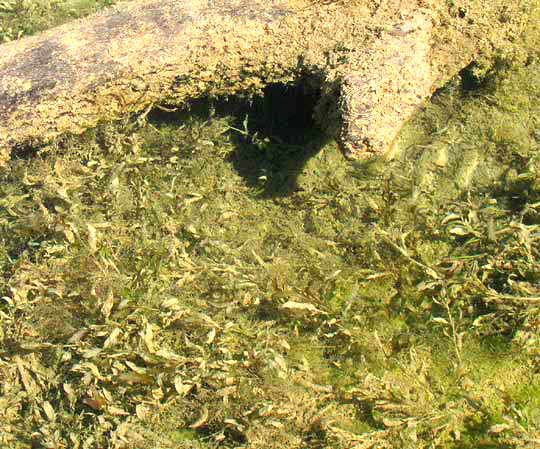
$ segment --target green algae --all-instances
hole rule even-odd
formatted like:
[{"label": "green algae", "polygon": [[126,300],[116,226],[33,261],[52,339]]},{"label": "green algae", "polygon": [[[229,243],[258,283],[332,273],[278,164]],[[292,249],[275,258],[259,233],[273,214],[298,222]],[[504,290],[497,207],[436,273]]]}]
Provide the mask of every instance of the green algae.
[{"label": "green algae", "polygon": [[155,111],[145,124],[126,123],[104,124],[79,138],[66,137],[24,160],[15,160],[1,173],[0,242],[1,287],[0,329],[3,387],[0,397],[3,444],[12,447],[126,447],[126,438],[133,447],[352,447],[353,443],[383,447],[534,447],[540,428],[538,410],[538,260],[539,256],[538,115],[540,96],[537,61],[523,65],[500,65],[472,90],[465,89],[463,78],[456,78],[413,118],[402,134],[394,161],[347,164],[309,121],[268,126],[272,105],[194,103],[192,113]]}]

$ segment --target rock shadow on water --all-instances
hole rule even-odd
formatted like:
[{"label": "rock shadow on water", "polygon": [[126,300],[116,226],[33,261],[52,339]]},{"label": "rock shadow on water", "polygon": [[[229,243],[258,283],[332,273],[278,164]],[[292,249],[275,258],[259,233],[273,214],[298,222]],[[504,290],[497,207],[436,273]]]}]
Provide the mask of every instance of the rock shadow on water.
[{"label": "rock shadow on water", "polygon": [[[206,97],[191,101],[185,108],[167,107],[154,109],[148,116],[148,121],[159,128],[165,125],[176,125],[183,122],[189,126],[195,122],[208,124],[214,121],[225,121],[226,132],[233,148],[225,157],[248,187],[252,188],[259,198],[284,197],[302,190],[298,180],[308,161],[319,153],[329,139],[316,123],[313,117],[315,107],[320,97],[320,92],[316,89],[306,87],[305,83],[300,82],[295,85],[273,84],[266,87],[262,95],[254,97],[250,100],[240,96],[212,99]],[[197,136],[193,135],[193,141],[197,141]]]},{"label": "rock shadow on water", "polygon": [[274,84],[265,89],[264,96],[256,97],[250,105],[237,112],[233,127],[239,131],[231,135],[236,148],[228,158],[237,172],[249,186],[255,189],[261,198],[283,197],[302,190],[298,179],[308,161],[319,153],[327,140],[323,132],[317,126],[313,118],[313,113],[318,97],[318,92],[305,89],[301,86],[287,86],[283,84]]}]

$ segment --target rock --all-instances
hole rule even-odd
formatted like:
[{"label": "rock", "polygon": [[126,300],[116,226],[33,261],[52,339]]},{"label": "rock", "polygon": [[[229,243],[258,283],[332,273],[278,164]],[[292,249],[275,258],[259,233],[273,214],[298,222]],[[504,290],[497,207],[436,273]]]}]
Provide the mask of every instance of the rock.
[{"label": "rock", "polygon": [[306,79],[320,87],[322,93],[315,115],[322,127],[337,140],[340,148],[347,157],[364,158],[386,153],[402,126],[418,106],[460,70],[474,61],[482,65],[496,53],[511,51],[522,21],[526,20],[525,0],[480,2],[476,0],[407,0],[332,2],[296,0],[139,0],[121,4],[94,15],[0,47],[0,163],[6,163],[12,151],[42,144],[65,133],[80,133],[103,119],[112,119],[146,110],[156,103],[180,104],[200,96],[255,95],[270,83],[295,83]]}]

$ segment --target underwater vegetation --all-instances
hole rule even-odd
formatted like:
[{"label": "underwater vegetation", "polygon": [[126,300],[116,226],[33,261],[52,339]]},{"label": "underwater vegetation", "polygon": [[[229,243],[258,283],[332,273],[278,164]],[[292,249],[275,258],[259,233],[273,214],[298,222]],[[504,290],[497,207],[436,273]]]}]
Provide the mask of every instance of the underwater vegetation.
[{"label": "underwater vegetation", "polygon": [[[523,47],[530,56],[519,61],[502,57],[484,70],[471,66],[437,92],[403,129],[394,159],[347,163],[311,119],[318,92],[301,86],[272,85],[251,103],[237,98],[194,100],[186,109],[161,104],[146,116],[104,123],[80,136],[66,136],[39,149],[15,155],[0,176],[0,446],[12,448],[482,448],[540,447],[540,287],[540,84],[537,31],[523,31]],[[12,8],[30,23],[38,23],[47,11],[77,10],[83,2],[8,2],[0,5],[0,25],[18,35]]]}]

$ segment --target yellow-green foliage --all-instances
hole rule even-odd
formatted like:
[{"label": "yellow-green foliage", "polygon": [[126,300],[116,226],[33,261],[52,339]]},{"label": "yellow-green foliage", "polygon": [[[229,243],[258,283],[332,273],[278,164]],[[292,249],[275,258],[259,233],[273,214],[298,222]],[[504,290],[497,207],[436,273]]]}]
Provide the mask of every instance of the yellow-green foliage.
[{"label": "yellow-green foliage", "polygon": [[8,0],[0,2],[0,42],[4,42],[18,39],[61,24],[73,19],[83,17],[106,7],[116,4],[119,0]]},{"label": "yellow-green foliage", "polygon": [[499,62],[474,90],[465,92],[459,78],[441,90],[404,130],[396,160],[355,165],[346,163],[306,117],[299,121],[300,111],[283,118],[283,104],[310,103],[297,92],[274,105],[256,101],[255,105],[192,103],[190,112],[156,110],[145,120],[105,123],[77,138],[67,137],[23,159],[14,159],[0,175],[0,446],[12,448],[347,448],[422,448],[535,447],[540,438],[539,393],[540,210],[539,157],[540,68],[533,58],[526,67]]}]

